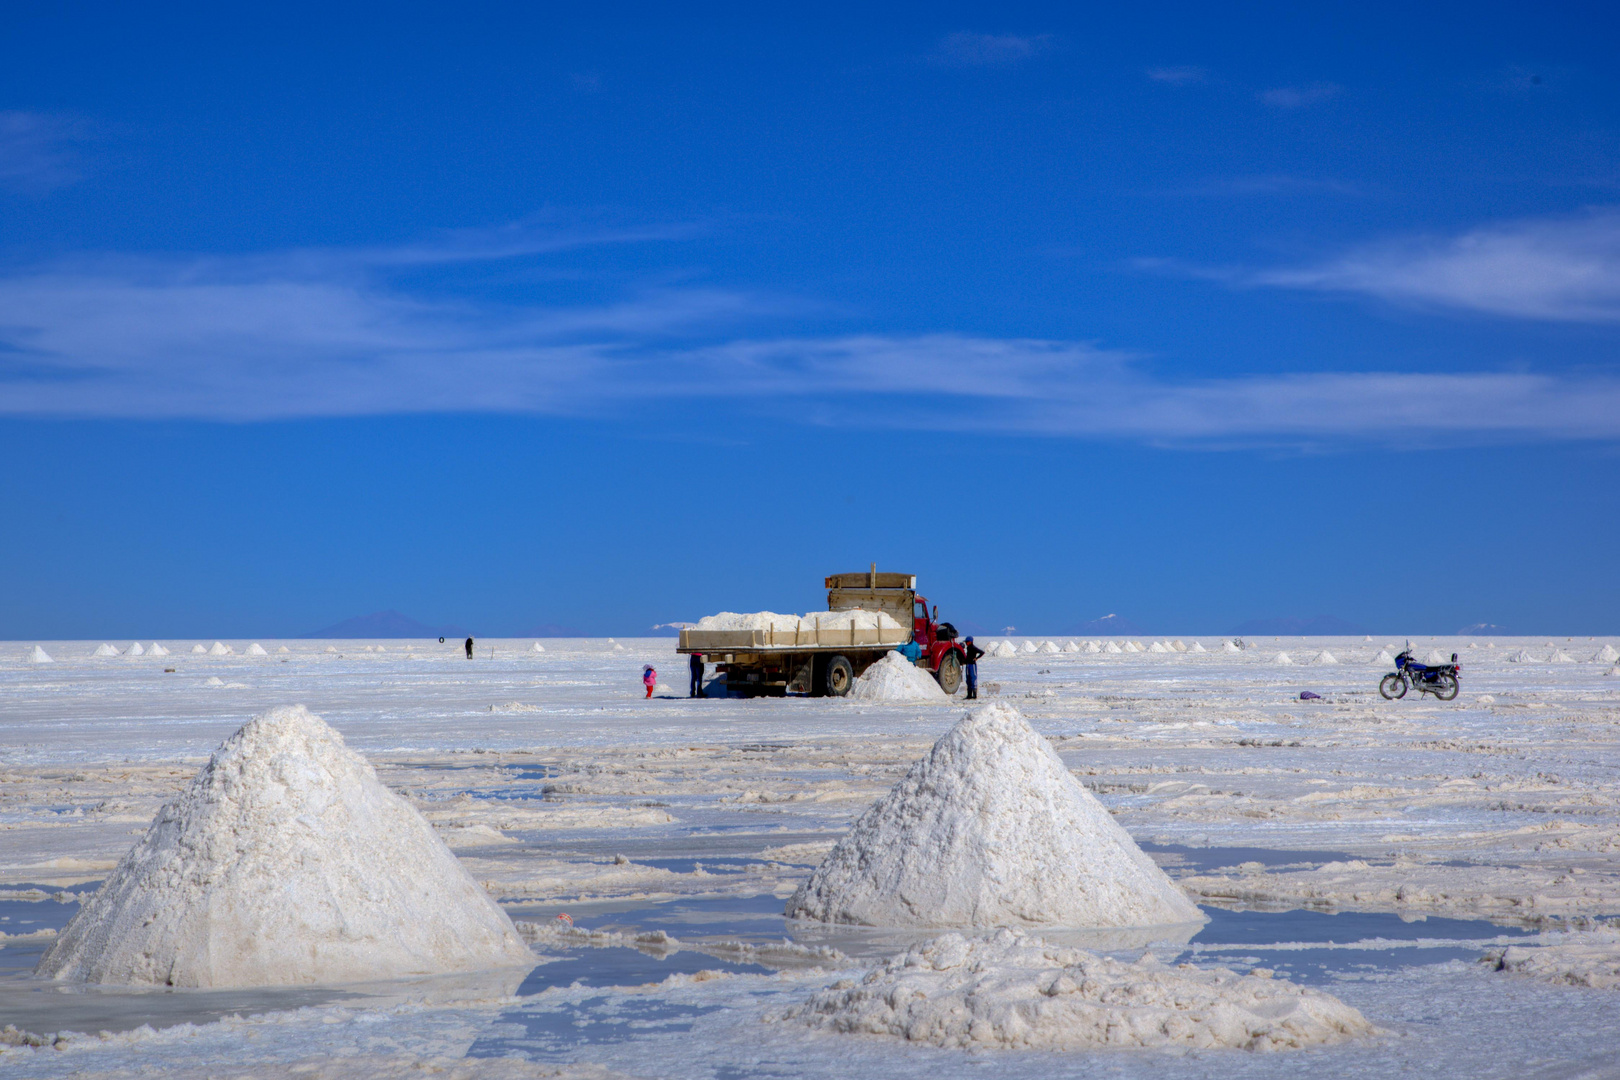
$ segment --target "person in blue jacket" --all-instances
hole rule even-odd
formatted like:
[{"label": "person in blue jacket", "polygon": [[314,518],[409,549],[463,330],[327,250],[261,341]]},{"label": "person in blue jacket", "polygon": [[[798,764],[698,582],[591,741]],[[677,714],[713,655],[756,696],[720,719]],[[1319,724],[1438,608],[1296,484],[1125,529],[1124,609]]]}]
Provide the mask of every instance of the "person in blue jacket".
[{"label": "person in blue jacket", "polygon": [[986,655],[986,651],[977,647],[972,636],[964,638],[964,646],[966,663],[965,668],[967,687],[966,699],[971,700],[977,699],[977,661],[979,657]]}]

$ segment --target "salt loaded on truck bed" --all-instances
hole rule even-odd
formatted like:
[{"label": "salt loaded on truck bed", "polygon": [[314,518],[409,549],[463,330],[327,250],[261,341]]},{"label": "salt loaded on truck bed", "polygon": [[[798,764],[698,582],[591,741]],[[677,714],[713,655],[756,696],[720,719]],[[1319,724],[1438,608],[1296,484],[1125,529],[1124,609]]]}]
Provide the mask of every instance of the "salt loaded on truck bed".
[{"label": "salt loaded on truck bed", "polygon": [[874,565],[870,571],[827,576],[827,611],[801,615],[780,615],[769,612],[714,615],[681,632],[677,652],[704,654],[725,677],[729,693],[784,696],[789,690],[817,696],[845,696],[861,673],[888,652],[914,641],[921,652],[916,664],[934,675],[945,694],[954,694],[962,681],[965,654],[952,625],[937,622],[937,607],[930,611],[927,599],[915,593],[915,575],[877,572]]}]

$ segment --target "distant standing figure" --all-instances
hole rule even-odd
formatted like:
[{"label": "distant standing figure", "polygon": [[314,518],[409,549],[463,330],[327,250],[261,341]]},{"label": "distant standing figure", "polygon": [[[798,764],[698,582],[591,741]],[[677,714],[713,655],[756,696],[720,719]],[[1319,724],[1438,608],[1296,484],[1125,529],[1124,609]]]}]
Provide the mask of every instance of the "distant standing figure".
[{"label": "distant standing figure", "polygon": [[470,635],[466,640],[464,644],[466,659],[470,660],[473,658],[474,646],[474,640]]},{"label": "distant standing figure", "polygon": [[657,673],[651,664],[644,666],[643,681],[646,691],[646,698],[650,699],[657,684]]},{"label": "distant standing figure", "polygon": [[977,699],[977,661],[979,657],[986,655],[986,651],[977,647],[972,636],[968,636],[964,641],[966,663],[965,668],[967,687],[966,699],[971,700]]},{"label": "distant standing figure", "polygon": [[691,678],[689,697],[694,698],[701,697],[703,690],[703,679],[705,671],[705,663],[703,654],[694,652],[690,655],[689,662]]}]

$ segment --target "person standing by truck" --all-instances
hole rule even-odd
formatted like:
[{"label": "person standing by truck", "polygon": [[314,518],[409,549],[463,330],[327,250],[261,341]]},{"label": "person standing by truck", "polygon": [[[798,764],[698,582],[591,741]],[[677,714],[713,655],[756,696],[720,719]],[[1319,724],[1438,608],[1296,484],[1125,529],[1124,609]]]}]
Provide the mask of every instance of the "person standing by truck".
[{"label": "person standing by truck", "polygon": [[689,693],[689,697],[694,698],[702,697],[703,691],[703,681],[705,670],[704,654],[695,652],[690,655],[689,664],[691,680]]},{"label": "person standing by truck", "polygon": [[965,669],[967,689],[966,700],[977,700],[977,659],[987,652],[977,647],[972,636],[968,636],[964,642],[965,660]]}]

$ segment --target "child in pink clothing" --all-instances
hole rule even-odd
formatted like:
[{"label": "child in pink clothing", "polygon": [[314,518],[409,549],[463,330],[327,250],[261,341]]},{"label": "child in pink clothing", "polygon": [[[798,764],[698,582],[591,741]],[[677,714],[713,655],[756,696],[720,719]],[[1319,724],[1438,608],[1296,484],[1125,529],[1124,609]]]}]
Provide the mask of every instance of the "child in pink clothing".
[{"label": "child in pink clothing", "polygon": [[650,665],[644,665],[643,682],[646,688],[646,698],[650,699],[657,684],[657,674],[654,668]]}]

